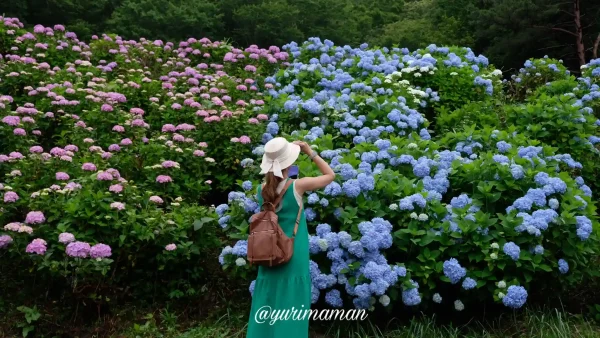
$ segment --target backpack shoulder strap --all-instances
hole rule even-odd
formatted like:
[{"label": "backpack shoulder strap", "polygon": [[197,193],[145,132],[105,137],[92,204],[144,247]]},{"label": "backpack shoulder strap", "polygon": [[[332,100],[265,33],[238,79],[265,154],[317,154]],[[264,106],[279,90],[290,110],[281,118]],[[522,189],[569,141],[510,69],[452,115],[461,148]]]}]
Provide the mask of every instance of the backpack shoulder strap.
[{"label": "backpack shoulder strap", "polygon": [[293,182],[295,180],[288,180],[285,185],[280,194],[279,194],[277,198],[272,205],[273,205],[274,209],[276,209],[279,205],[288,189]]},{"label": "backpack shoulder strap", "polygon": [[301,198],[301,204],[299,207],[298,213],[297,216],[295,223],[295,225],[293,233],[293,236],[294,238],[297,232],[301,216],[303,209],[303,201]]}]

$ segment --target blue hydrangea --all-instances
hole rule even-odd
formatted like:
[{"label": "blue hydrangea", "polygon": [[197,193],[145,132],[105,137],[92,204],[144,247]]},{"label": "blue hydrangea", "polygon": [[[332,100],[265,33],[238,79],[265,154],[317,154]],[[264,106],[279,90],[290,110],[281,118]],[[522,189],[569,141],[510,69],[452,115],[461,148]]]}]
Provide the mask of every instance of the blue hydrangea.
[{"label": "blue hydrangea", "polygon": [[231,253],[234,255],[242,257],[246,257],[247,255],[247,244],[248,244],[246,240],[239,240],[234,246]]},{"label": "blue hydrangea", "polygon": [[256,280],[254,280],[250,283],[249,287],[249,291],[251,294],[252,297],[253,295],[253,293],[255,288]]},{"label": "blue hydrangea", "polygon": [[569,266],[567,262],[563,259],[559,259],[558,263],[558,267],[561,274],[566,274],[569,270]]},{"label": "blue hydrangea", "polygon": [[458,261],[454,258],[451,258],[443,263],[443,272],[446,277],[449,278],[451,283],[454,284],[458,283],[466,274],[466,269],[462,267]]},{"label": "blue hydrangea", "polygon": [[327,207],[329,205],[329,201],[325,198],[321,198],[319,202],[322,207]]},{"label": "blue hydrangea", "polygon": [[222,204],[218,206],[217,207],[215,210],[218,216],[223,216],[225,213],[229,208],[230,207],[226,204]]},{"label": "blue hydrangea", "polygon": [[313,193],[308,196],[307,200],[309,204],[315,204],[319,202],[319,196],[315,193]]},{"label": "blue hydrangea", "polygon": [[470,290],[476,287],[477,286],[477,282],[473,279],[469,277],[468,277],[464,279],[462,285],[463,289],[468,290]]},{"label": "blue hydrangea", "polygon": [[367,192],[365,191],[370,191],[374,189],[375,187],[375,180],[373,176],[370,176],[364,173],[360,173],[357,177],[358,182],[361,190]]},{"label": "blue hydrangea", "polygon": [[365,254],[364,249],[360,241],[353,241],[349,243],[347,247],[349,253],[354,255],[359,258],[362,258],[364,255]]},{"label": "blue hydrangea", "polygon": [[592,232],[592,223],[590,219],[585,216],[576,216],[576,226],[577,230],[576,232],[578,237],[583,241],[588,239]]},{"label": "blue hydrangea", "polygon": [[230,217],[231,216],[227,215],[219,218],[218,222],[219,224],[222,228],[226,228],[228,223],[230,219]]},{"label": "blue hydrangea", "polygon": [[246,191],[247,191],[251,190],[253,185],[251,181],[244,181],[242,184],[242,188]]},{"label": "blue hydrangea", "polygon": [[504,155],[503,155],[495,154],[497,155],[493,155],[493,160],[498,163],[501,164],[507,164],[510,162],[508,157]]},{"label": "blue hydrangea", "polygon": [[461,209],[472,203],[472,201],[466,194],[462,194],[457,197],[453,197],[451,200],[450,205],[454,208],[456,208]]},{"label": "blue hydrangea", "polygon": [[313,284],[311,284],[311,304],[316,304],[320,296],[320,292],[318,288]]},{"label": "blue hydrangea", "polygon": [[346,195],[347,196],[351,198],[356,198],[360,194],[361,190],[359,182],[355,179],[351,179],[343,183],[342,189],[343,191]]},{"label": "blue hydrangea", "polygon": [[511,149],[512,147],[510,144],[504,141],[500,141],[496,143],[496,146],[499,152],[500,151],[501,153],[505,153]]},{"label": "blue hydrangea", "polygon": [[402,292],[402,299],[403,303],[407,306],[413,306],[417,305],[421,303],[421,297],[418,291],[418,285],[415,281],[411,280],[411,285],[412,283],[414,287],[409,289],[404,289]]},{"label": "blue hydrangea", "polygon": [[279,127],[277,123],[275,122],[269,122],[266,129],[268,134],[274,135],[278,134],[279,130]]},{"label": "blue hydrangea", "polygon": [[335,289],[326,293],[325,298],[326,303],[333,307],[340,308],[343,306],[343,300],[342,302],[340,291]]},{"label": "blue hydrangea", "polygon": [[326,195],[331,196],[338,196],[342,194],[342,187],[336,182],[332,182],[325,187],[324,192]]},{"label": "blue hydrangea", "polygon": [[307,221],[313,221],[316,217],[316,212],[311,208],[306,208],[305,211],[305,216]]},{"label": "blue hydrangea", "polygon": [[508,307],[513,309],[517,309],[522,307],[526,303],[528,294],[524,287],[512,285],[512,286],[508,287],[506,295],[502,299],[503,304]]},{"label": "blue hydrangea", "polygon": [[533,250],[533,253],[537,255],[543,255],[544,251],[544,249],[542,245],[536,245]]},{"label": "blue hydrangea", "polygon": [[510,168],[512,176],[514,179],[519,180],[523,178],[525,173],[524,172],[523,167],[520,165],[513,164]]},{"label": "blue hydrangea", "polygon": [[504,244],[503,248],[503,252],[516,262],[519,258],[520,254],[520,249],[518,245],[517,245],[513,242],[508,242]]}]

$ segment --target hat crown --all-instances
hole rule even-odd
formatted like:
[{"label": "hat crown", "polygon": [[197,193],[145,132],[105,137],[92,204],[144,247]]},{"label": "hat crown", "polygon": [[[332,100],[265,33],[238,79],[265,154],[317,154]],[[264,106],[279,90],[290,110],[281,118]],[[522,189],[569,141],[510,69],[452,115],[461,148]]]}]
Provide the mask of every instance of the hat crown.
[{"label": "hat crown", "polygon": [[288,141],[283,138],[279,137],[271,140],[265,145],[264,152],[267,157],[272,160],[279,158],[287,152],[288,145]]}]

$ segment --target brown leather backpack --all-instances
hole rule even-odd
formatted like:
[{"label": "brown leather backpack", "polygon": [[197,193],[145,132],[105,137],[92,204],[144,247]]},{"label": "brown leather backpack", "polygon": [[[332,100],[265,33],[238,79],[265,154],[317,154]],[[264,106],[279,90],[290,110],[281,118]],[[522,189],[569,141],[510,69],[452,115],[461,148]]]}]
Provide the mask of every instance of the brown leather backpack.
[{"label": "brown leather backpack", "polygon": [[292,238],[288,237],[283,231],[278,222],[278,217],[275,211],[278,206],[281,202],[287,190],[293,181],[289,180],[282,191],[277,198],[274,203],[263,203],[263,211],[253,215],[251,219],[247,250],[247,259],[250,264],[267,266],[271,267],[281,265],[287,262],[291,259],[294,248],[294,240],[298,227],[302,209],[302,205],[299,209],[295,224]]}]

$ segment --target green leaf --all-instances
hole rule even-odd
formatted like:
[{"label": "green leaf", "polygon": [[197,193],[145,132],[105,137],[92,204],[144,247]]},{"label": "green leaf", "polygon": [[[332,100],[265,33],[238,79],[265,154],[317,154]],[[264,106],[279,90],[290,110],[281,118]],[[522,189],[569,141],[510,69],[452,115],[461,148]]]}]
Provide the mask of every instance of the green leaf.
[{"label": "green leaf", "polygon": [[206,223],[214,220],[214,218],[206,217],[204,217],[199,220],[195,220],[193,224],[194,230],[196,231],[202,228]]}]

